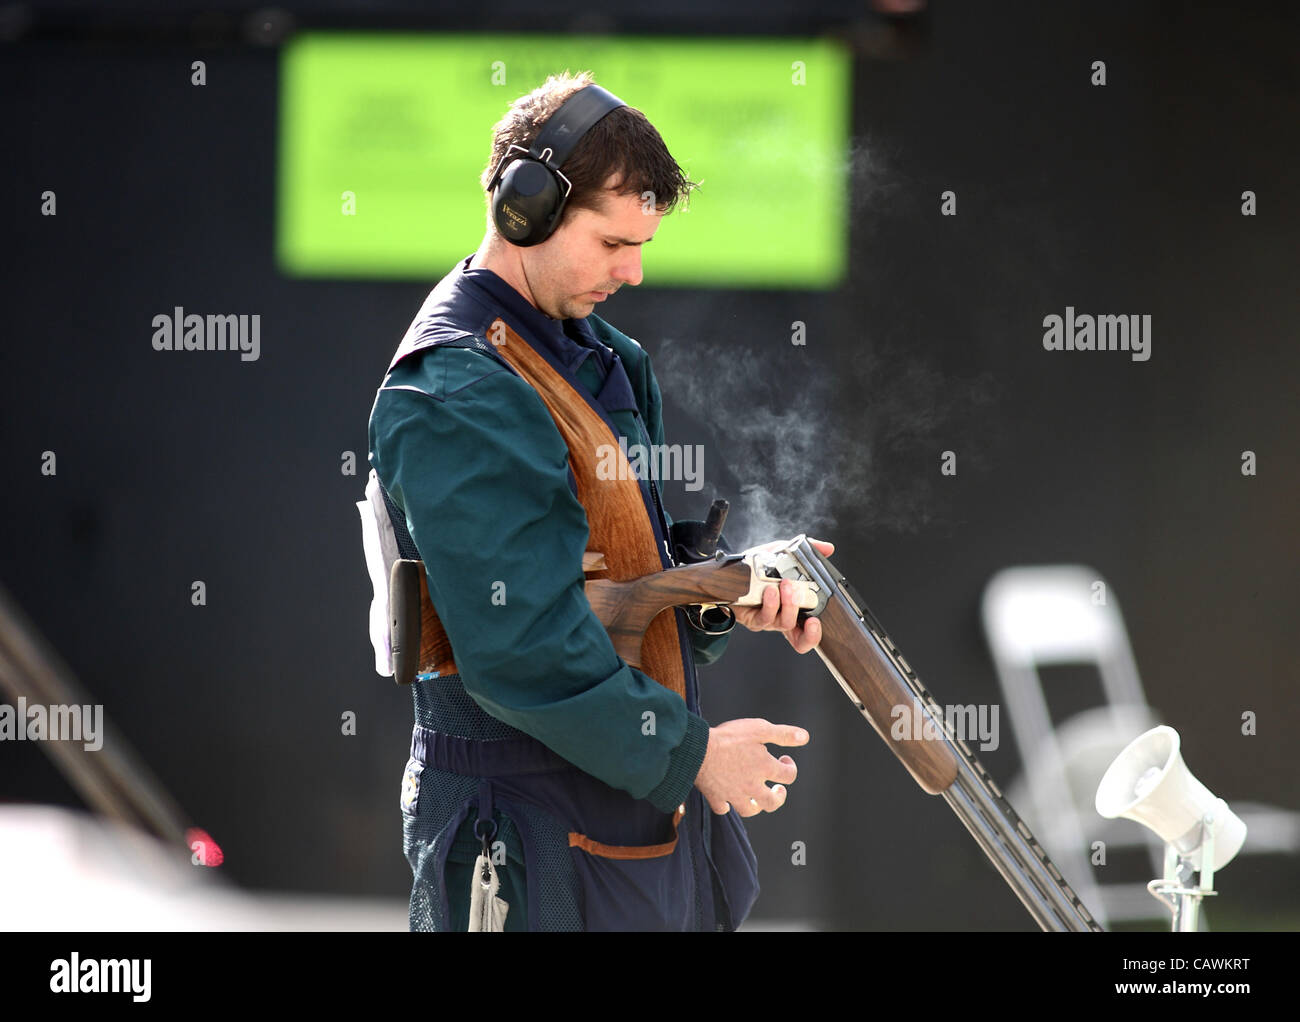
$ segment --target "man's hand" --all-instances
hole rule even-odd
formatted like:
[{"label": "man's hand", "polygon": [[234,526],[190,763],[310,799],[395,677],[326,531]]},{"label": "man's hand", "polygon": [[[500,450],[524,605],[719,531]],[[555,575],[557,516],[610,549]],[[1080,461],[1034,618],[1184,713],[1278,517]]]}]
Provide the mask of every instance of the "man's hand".
[{"label": "man's hand", "polygon": [[[763,719],[744,719],[726,722],[710,730],[706,753],[695,784],[716,814],[725,814],[733,808],[744,818],[764,811],[773,812],[786,802],[786,786],[795,780],[797,772],[793,759],[787,755],[777,759],[768,752],[766,743],[792,747],[805,745],[809,739],[807,732],[795,726],[773,724]],[[778,782],[772,787],[767,786],[767,780]]]},{"label": "man's hand", "polygon": [[[799,608],[794,601],[793,586],[789,580],[782,580],[779,586],[768,586],[764,593],[762,606],[753,607],[731,607],[737,622],[752,631],[775,630],[781,631],[797,653],[804,654],[815,648],[821,640],[821,625],[817,618],[808,618],[802,626],[796,625]],[[821,554],[828,557],[835,551],[832,543],[810,539],[809,543]]]}]

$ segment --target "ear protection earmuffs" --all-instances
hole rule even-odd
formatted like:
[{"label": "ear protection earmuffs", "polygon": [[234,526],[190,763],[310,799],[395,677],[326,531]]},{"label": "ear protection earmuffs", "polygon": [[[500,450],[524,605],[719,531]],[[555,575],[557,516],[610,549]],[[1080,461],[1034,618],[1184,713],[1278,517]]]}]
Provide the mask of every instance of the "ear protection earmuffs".
[{"label": "ear protection earmuffs", "polygon": [[587,131],[610,112],[627,104],[603,88],[591,84],[573,94],[552,115],[528,150],[512,144],[499,162],[487,190],[492,195],[492,213],[497,229],[511,243],[525,248],[545,241],[558,226],[572,186],[560,169]]}]

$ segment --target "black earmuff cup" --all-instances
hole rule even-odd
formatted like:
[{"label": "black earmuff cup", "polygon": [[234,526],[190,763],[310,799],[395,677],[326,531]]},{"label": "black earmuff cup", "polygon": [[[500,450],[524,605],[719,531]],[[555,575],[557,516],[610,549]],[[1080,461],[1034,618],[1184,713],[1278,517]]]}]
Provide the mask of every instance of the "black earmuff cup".
[{"label": "black earmuff cup", "polygon": [[531,159],[519,159],[505,169],[495,193],[493,203],[493,215],[499,230],[512,243],[525,247],[542,242],[551,232],[551,224],[562,206],[560,191],[553,174],[543,164]]}]

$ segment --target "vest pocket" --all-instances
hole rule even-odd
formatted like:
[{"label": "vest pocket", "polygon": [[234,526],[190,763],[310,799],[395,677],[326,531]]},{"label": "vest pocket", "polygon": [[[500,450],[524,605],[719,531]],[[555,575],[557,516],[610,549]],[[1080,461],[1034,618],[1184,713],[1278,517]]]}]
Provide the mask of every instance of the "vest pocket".
[{"label": "vest pocket", "polygon": [[[750,844],[741,818],[733,811],[721,816],[710,813],[710,841],[707,852],[726,905],[717,907],[717,913],[724,929],[733,930],[739,927],[749,913],[759,893],[756,857]],[[724,914],[729,917],[723,921]]]},{"label": "vest pocket", "polygon": [[582,895],[584,924],[586,931],[686,931],[694,928],[694,880],[688,855],[680,840],[678,829],[683,813],[681,808],[673,816],[673,837],[665,843],[637,846],[615,846],[602,843],[587,835],[570,831],[568,839]]}]

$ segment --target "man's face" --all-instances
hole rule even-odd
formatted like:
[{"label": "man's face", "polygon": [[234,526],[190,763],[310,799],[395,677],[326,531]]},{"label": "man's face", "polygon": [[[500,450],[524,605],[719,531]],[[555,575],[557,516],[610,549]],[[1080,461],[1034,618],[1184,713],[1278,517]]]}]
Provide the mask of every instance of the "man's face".
[{"label": "man's face", "polygon": [[536,307],[554,319],[586,318],[603,299],[594,292],[612,293],[625,284],[638,285],[642,279],[641,245],[652,239],[664,214],[635,195],[616,195],[613,190],[618,178],[607,180],[602,211],[574,208],[566,209],[561,227],[543,243],[520,250],[523,270]]}]

